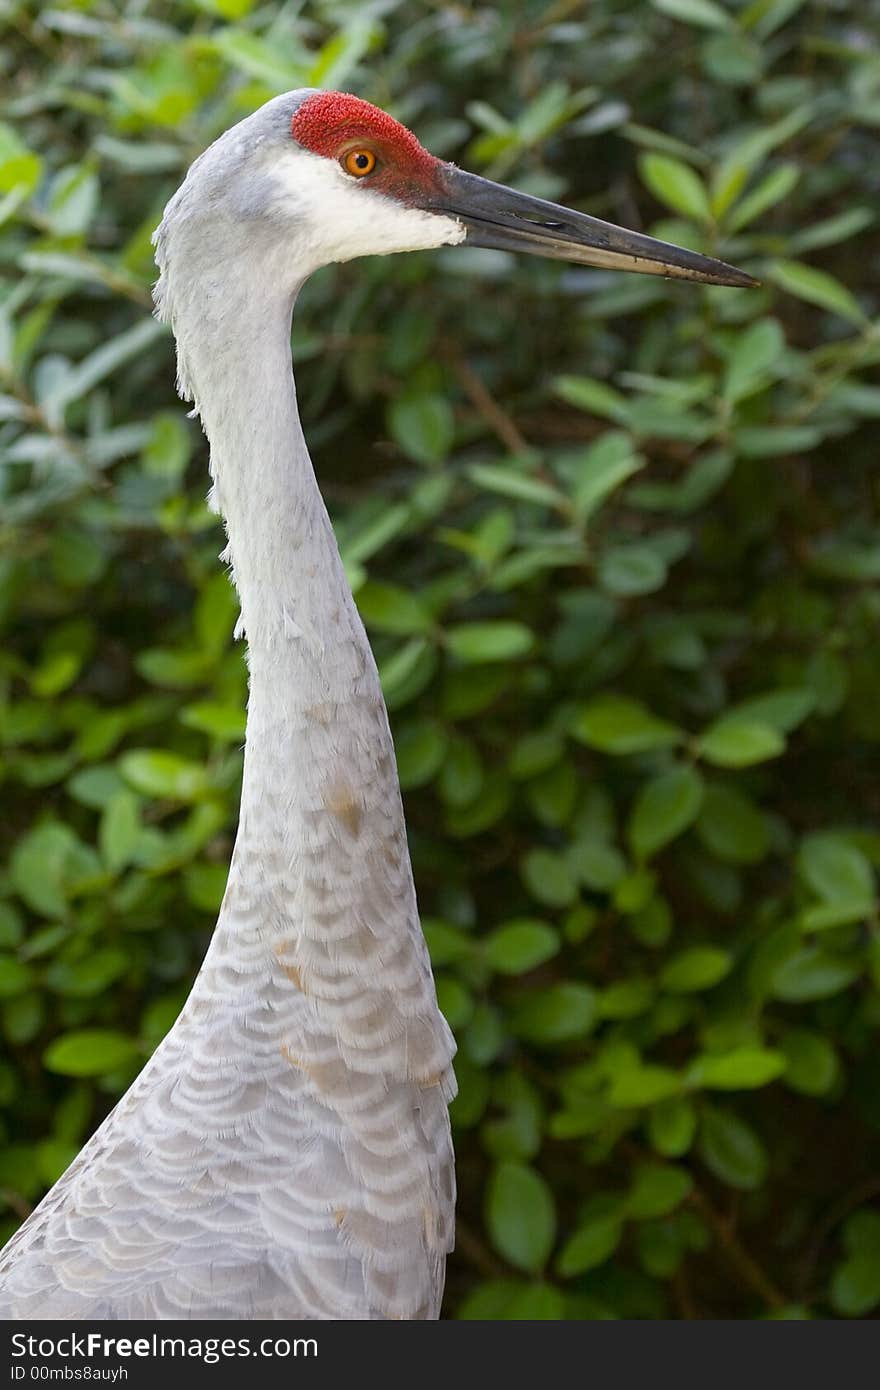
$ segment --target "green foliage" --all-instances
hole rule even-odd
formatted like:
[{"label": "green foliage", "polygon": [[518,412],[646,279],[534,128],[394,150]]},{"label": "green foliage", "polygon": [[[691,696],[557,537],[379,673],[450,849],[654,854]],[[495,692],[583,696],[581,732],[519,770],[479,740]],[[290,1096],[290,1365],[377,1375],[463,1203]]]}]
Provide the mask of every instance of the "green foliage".
[{"label": "green foliage", "polygon": [[206,507],[206,444],[174,396],[172,343],[150,315],[151,231],[189,162],[221,130],[279,91],[312,83],[353,89],[404,117],[441,157],[726,258],[758,275],[762,288],[738,292],[459,250],[332,267],[305,287],[293,331],[301,407],[349,575],[375,647],[394,729],[419,893],[442,1003],[458,1035],[459,1248],[448,1269],[448,1315],[499,1319],[866,1316],[880,1308],[880,1061],[877,774],[880,739],[880,519],[875,479],[879,287],[871,279],[880,98],[876,1],[593,0],[588,4],[265,3],[65,0],[46,9],[12,3],[0,64],[0,746],[5,810],[0,838],[0,1217],[7,1233],[54,1179],[174,1021],[203,953],[225,885],[240,782],[246,675],[217,519]]}]

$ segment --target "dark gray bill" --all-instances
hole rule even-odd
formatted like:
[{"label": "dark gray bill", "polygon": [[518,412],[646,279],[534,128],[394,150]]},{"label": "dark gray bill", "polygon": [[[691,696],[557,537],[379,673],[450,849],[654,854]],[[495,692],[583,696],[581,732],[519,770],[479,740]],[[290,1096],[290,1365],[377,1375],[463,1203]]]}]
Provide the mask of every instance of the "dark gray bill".
[{"label": "dark gray bill", "polygon": [[759,284],[752,276],[719,260],[620,227],[512,189],[449,165],[444,168],[436,197],[429,208],[458,218],[467,228],[466,245],[529,253],[579,264],[694,280],[730,286],[753,287]]}]

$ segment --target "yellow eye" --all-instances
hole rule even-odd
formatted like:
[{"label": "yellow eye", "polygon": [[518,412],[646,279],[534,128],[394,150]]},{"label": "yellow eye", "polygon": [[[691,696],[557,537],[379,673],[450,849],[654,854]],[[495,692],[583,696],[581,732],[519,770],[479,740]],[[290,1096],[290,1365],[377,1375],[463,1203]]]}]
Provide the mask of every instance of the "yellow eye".
[{"label": "yellow eye", "polygon": [[369,174],[374,170],[377,161],[374,153],[368,149],[355,149],[346,154],[342,162],[346,172],[355,177],[360,178]]}]

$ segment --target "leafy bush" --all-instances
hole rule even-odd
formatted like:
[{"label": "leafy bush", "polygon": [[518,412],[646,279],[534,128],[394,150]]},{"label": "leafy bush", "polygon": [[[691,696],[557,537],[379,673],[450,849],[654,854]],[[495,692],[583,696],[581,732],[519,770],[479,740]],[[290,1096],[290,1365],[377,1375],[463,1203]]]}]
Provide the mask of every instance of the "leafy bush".
[{"label": "leafy bush", "polygon": [[880,1058],[880,925],[877,920],[880,522],[874,466],[877,422],[876,142],[880,111],[876,0],[672,0],[478,5],[217,0],[70,0],[45,10],[11,1],[3,51],[4,123],[0,128],[0,362],[3,855],[0,895],[1,1189],[8,1232],[59,1173],[173,1021],[205,947],[223,889],[238,801],[246,676],[216,520],[204,506],[206,445],[173,396],[172,343],[150,316],[151,232],[188,163],[218,132],[280,90],[311,84],[352,88],[405,118],[437,153],[494,177],[725,257],[761,276],[760,291],[722,291],[462,250],[358,263],[322,273],[305,289],[294,339],[303,413],[346,563],[379,659],[395,733],[420,898],[443,1005],[460,1041],[455,1121],[461,1195],[459,1241],[448,1279],[450,1317],[547,1318],[864,1316],[880,1304]]}]

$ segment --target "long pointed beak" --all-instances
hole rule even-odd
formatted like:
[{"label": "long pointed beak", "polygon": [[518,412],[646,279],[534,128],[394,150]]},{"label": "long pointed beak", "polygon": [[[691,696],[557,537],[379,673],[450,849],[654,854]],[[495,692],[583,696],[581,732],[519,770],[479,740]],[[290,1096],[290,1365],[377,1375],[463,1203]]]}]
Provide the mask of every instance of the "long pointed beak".
[{"label": "long pointed beak", "polygon": [[670,244],[509,188],[445,164],[430,209],[458,218],[467,229],[466,245],[523,252],[579,264],[694,280],[728,286],[753,287],[761,283],[750,275],[719,260]]}]

